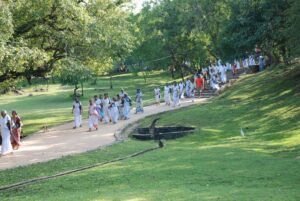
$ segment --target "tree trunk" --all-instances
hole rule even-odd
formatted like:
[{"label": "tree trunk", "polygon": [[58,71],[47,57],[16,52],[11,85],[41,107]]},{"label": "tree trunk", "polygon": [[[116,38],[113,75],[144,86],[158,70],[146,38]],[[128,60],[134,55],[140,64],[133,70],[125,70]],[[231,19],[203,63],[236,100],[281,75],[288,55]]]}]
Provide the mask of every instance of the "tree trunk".
[{"label": "tree trunk", "polygon": [[96,75],[95,80],[94,78],[91,84],[93,85],[96,85],[97,83],[97,81],[98,77]]},{"label": "tree trunk", "polygon": [[29,85],[31,86],[32,84],[31,80],[32,80],[31,76],[26,76],[26,79]]},{"label": "tree trunk", "polygon": [[147,83],[147,74],[148,73],[144,72],[143,73],[144,82]]},{"label": "tree trunk", "polygon": [[49,91],[49,79],[46,79],[47,85],[47,91]]},{"label": "tree trunk", "polygon": [[52,84],[55,84],[55,79],[53,75],[51,77]]},{"label": "tree trunk", "polygon": [[79,88],[76,83],[74,90],[74,97],[77,97],[77,91]]},{"label": "tree trunk", "polygon": [[113,89],[112,76],[110,76],[110,89]]},{"label": "tree trunk", "polygon": [[175,79],[174,72],[174,68],[173,67],[170,69],[171,73],[172,79]]},{"label": "tree trunk", "polygon": [[184,77],[184,75],[183,70],[181,65],[180,67],[179,70],[180,68],[180,73],[182,81],[185,82]]}]

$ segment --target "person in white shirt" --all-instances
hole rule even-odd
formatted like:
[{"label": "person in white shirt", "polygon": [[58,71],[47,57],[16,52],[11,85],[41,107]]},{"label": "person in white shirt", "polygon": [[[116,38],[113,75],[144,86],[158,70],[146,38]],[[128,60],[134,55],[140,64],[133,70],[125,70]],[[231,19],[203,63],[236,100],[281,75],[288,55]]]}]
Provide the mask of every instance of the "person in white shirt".
[{"label": "person in white shirt", "polygon": [[184,97],[184,85],[181,81],[178,85],[179,87],[179,99],[183,99]]},{"label": "person in white shirt", "polygon": [[166,84],[164,87],[164,96],[165,104],[169,106],[170,106],[171,102],[171,93],[170,95],[171,89],[167,83]]},{"label": "person in white shirt", "polygon": [[99,120],[102,120],[102,118],[100,114],[101,114],[101,112],[102,102],[100,98],[98,98],[97,94],[95,97],[94,95],[94,100],[96,105],[96,109],[99,115]]},{"label": "person in white shirt", "polygon": [[179,87],[176,82],[174,82],[173,87],[173,107],[175,107],[179,105]]},{"label": "person in white shirt", "polygon": [[75,98],[75,101],[73,103],[72,113],[74,116],[74,125],[73,129],[74,129],[78,128],[82,126],[82,113],[83,109],[81,103],[78,98]]},{"label": "person in white shirt", "polygon": [[191,95],[190,92],[190,86],[191,82],[188,78],[186,81],[185,89],[186,87],[186,95],[189,99]]},{"label": "person in white shirt", "polygon": [[89,114],[88,119],[89,131],[93,131],[92,130],[94,127],[97,131],[98,129],[98,117],[99,115],[96,109],[96,104],[92,101],[94,100],[89,100],[89,107],[88,116]]},{"label": "person in white shirt", "polygon": [[2,118],[0,119],[1,133],[2,141],[1,152],[1,156],[6,156],[4,155],[12,154],[13,153],[13,149],[12,147],[10,137],[11,139],[11,119],[10,117],[4,109],[2,112],[1,110],[1,116]]},{"label": "person in white shirt", "polygon": [[160,89],[161,88],[157,87],[154,89],[155,101],[156,105],[160,105]]},{"label": "person in white shirt", "polygon": [[226,66],[225,65],[221,66],[220,70],[221,76],[221,80],[224,85],[225,83],[226,85],[227,81]]},{"label": "person in white shirt", "polygon": [[116,124],[118,121],[119,117],[118,102],[116,98],[112,98],[114,99],[111,101],[110,107],[110,111],[113,124]]},{"label": "person in white shirt", "polygon": [[125,93],[123,99],[123,103],[122,101],[124,109],[124,114],[125,120],[128,120],[130,117],[130,112],[132,104],[131,98]]},{"label": "person in white shirt", "polygon": [[104,123],[109,123],[111,119],[111,117],[110,113],[109,108],[111,101],[109,97],[108,98],[108,94],[104,94],[104,98],[102,103],[103,105],[104,119]]},{"label": "person in white shirt", "polygon": [[144,112],[143,105],[143,101],[142,99],[143,95],[141,89],[137,89],[136,94],[136,110],[135,114],[139,113],[143,113]]}]

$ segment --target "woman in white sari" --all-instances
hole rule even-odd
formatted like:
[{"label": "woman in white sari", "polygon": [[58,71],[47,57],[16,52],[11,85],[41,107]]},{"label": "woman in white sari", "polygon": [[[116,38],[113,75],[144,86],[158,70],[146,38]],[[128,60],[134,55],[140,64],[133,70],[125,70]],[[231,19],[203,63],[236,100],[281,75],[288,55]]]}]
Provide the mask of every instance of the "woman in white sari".
[{"label": "woman in white sari", "polygon": [[13,151],[10,138],[11,138],[11,119],[9,115],[8,115],[6,111],[1,111],[1,115],[2,117],[0,120],[1,131],[2,141],[1,152],[1,156],[6,156],[4,155],[12,154],[13,152]]},{"label": "woman in white sari", "polygon": [[98,119],[99,115],[96,109],[96,105],[91,99],[89,102],[89,117],[88,119],[89,131],[91,131],[93,127],[94,128],[97,130],[98,130]]},{"label": "woman in white sari", "polygon": [[171,102],[170,88],[167,83],[164,87],[164,96],[165,104],[169,106],[170,106]]},{"label": "woman in white sari", "polygon": [[160,88],[158,87],[154,89],[155,101],[156,105],[160,105]]},{"label": "woman in white sari", "polygon": [[179,87],[176,82],[174,82],[173,89],[173,107],[175,107],[179,105]]},{"label": "woman in white sari", "polygon": [[126,94],[124,94],[123,101],[124,114],[125,120],[128,120],[130,117],[131,104],[131,100],[129,96]]},{"label": "woman in white sari", "polygon": [[81,124],[82,119],[81,114],[82,116],[82,111],[83,111],[81,103],[78,98],[75,98],[75,102],[74,100],[73,105],[72,112],[74,116],[74,125],[73,129],[75,129],[81,127],[82,123]]},{"label": "woman in white sari", "polygon": [[104,94],[103,104],[104,120],[105,123],[109,123],[111,119],[110,110],[109,112],[109,107],[111,102],[109,96],[108,98],[108,94]]},{"label": "woman in white sari", "polygon": [[113,98],[113,100],[110,105],[110,111],[113,124],[116,124],[118,121],[119,117],[118,102],[116,98]]},{"label": "woman in white sari", "polygon": [[143,101],[142,99],[143,95],[141,89],[137,89],[136,96],[136,110],[135,114],[139,113],[143,113],[144,112],[143,105]]}]

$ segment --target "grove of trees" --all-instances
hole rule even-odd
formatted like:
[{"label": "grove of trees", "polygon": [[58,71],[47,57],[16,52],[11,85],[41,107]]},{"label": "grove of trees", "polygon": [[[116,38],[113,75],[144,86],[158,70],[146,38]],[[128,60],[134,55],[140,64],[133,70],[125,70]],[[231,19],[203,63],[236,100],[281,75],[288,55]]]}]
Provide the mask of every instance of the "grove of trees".
[{"label": "grove of trees", "polygon": [[[259,46],[273,65],[282,62],[287,64],[300,55],[300,39],[299,35],[300,27],[300,1],[296,0],[147,0],[141,12],[134,14],[127,7],[129,0],[0,0],[0,86],[11,85],[21,79],[25,79],[30,83],[33,78],[37,77],[58,76],[62,82],[76,85],[90,77],[96,77],[110,70],[115,66],[122,68],[131,66],[136,71],[159,69],[169,70],[173,76],[175,74],[183,76],[193,71],[195,67],[207,65],[212,61],[219,58],[223,60],[231,61],[236,58],[242,58],[252,52],[255,46]],[[81,73],[82,77],[75,77]]]},{"label": "grove of trees", "polygon": [[25,78],[30,83],[32,78],[37,77],[45,77],[49,75],[56,74],[61,75],[60,71],[67,72],[67,68],[72,68],[83,65],[92,70],[95,75],[107,70],[107,66],[113,65],[113,63],[122,60],[131,51],[135,43],[135,39],[131,33],[132,26],[128,20],[129,13],[122,9],[123,1],[97,0],[6,0],[0,0],[0,84],[12,83],[20,78]]},{"label": "grove of trees", "polygon": [[[220,59],[231,62],[235,59],[240,59],[253,53],[256,46],[262,49],[263,54],[267,56],[271,64],[276,64],[280,62],[288,63],[294,58],[298,57],[300,48],[299,42],[300,24],[300,2],[296,0],[183,0],[152,0],[147,3],[142,11],[138,15],[134,16],[132,20],[140,30],[136,35],[139,43],[131,55],[127,60],[128,64],[142,64],[158,68],[164,67],[169,69],[172,73],[176,72],[182,76],[188,73],[198,66],[204,66],[215,60]],[[155,58],[166,58],[162,61],[156,62]]]}]

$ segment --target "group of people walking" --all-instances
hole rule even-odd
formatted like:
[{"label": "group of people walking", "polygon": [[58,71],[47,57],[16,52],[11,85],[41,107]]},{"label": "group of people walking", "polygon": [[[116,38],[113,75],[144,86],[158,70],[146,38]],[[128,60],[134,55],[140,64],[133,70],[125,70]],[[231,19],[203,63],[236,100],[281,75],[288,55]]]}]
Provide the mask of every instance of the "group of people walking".
[{"label": "group of people walking", "polygon": [[[122,90],[116,97],[110,98],[108,94],[100,95],[99,96],[95,95],[94,98],[89,100],[88,111],[88,120],[89,132],[93,129],[99,130],[98,129],[99,122],[102,122],[106,124],[111,122],[115,124],[120,120],[128,120],[130,117],[130,112],[132,103],[131,98]],[[77,97],[73,103],[72,112],[74,116],[74,129],[82,126],[82,120],[83,108],[81,103]],[[137,92],[137,109],[136,107],[137,112],[144,111],[141,104],[142,100],[142,95],[140,90],[138,88]]]},{"label": "group of people walking", "polygon": [[13,152],[13,150],[17,150],[21,144],[20,141],[22,124],[21,119],[18,115],[16,111],[12,111],[12,115],[11,118],[7,112],[8,111],[2,110],[1,113],[0,123],[1,129],[2,144],[1,147],[1,156],[3,156],[14,153]]},{"label": "group of people walking", "polygon": [[[187,79],[184,83],[183,81],[178,82],[174,82],[171,84],[166,83],[164,87],[164,101],[166,105],[175,107],[180,106],[180,100],[184,98],[192,98],[193,102],[196,95],[200,96],[203,91],[205,87],[205,79],[203,75],[197,73],[194,78]],[[160,91],[160,87],[156,87],[154,90],[155,99],[156,105],[159,105],[161,101]]]}]

